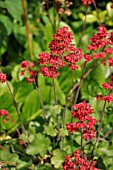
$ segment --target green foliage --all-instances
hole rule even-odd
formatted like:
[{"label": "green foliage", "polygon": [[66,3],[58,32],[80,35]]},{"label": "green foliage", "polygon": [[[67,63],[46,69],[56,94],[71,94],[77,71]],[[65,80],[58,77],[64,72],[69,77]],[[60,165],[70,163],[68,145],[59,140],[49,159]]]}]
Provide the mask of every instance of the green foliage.
[{"label": "green foliage", "polygon": [[0,160],[2,161],[9,162],[13,164],[16,164],[19,158],[19,156],[18,155],[14,153],[10,153],[9,151],[1,150],[0,151]]},{"label": "green foliage", "polygon": [[[38,82],[40,90],[42,95],[43,101],[47,103],[52,103],[50,102],[54,101],[54,93],[53,88],[52,79],[45,77],[41,74],[39,74],[38,77]],[[65,96],[60,86],[58,81],[56,80],[55,79],[56,87],[56,88],[58,100],[59,101],[61,105],[65,104]],[[46,90],[46,96],[45,93],[45,88]]]},{"label": "green foliage", "polygon": [[32,155],[40,154],[42,157],[48,152],[46,151],[50,149],[50,139],[47,137],[46,137],[43,135],[39,133],[35,135],[35,139],[29,144],[27,149],[26,152],[27,154]]},{"label": "green foliage", "polygon": [[57,149],[53,151],[53,157],[51,158],[51,162],[54,166],[56,169],[60,168],[61,166],[64,161],[64,156],[67,154],[65,152],[60,150],[61,149]]}]

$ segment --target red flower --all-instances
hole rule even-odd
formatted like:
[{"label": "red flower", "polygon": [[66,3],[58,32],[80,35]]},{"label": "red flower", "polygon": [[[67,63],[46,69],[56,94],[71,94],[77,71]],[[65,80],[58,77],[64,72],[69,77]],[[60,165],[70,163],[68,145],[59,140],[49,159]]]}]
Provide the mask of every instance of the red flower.
[{"label": "red flower", "polygon": [[102,84],[103,88],[110,90],[113,89],[113,76],[111,76],[110,79],[110,83],[105,82],[105,83]]},{"label": "red flower", "polygon": [[93,53],[93,57],[96,59],[102,58],[106,57],[106,54],[102,52],[97,52],[99,53]]},{"label": "red flower", "polygon": [[80,0],[82,1],[84,5],[88,5],[86,4],[90,5],[93,1],[94,0]]},{"label": "red flower", "polygon": [[0,116],[5,116],[5,119],[3,121],[4,123],[8,122],[6,121],[10,119],[10,115],[8,111],[6,110],[0,110]]},{"label": "red flower", "polygon": [[104,26],[100,26],[99,28],[98,26],[98,32],[97,33],[93,35],[94,36],[89,39],[89,41],[93,44],[89,45],[88,44],[88,49],[91,50],[97,50],[98,48],[106,46],[108,43],[109,45],[109,41],[105,41],[107,40],[105,39],[107,36],[108,35],[107,30]]},{"label": "red flower", "polygon": [[35,66],[36,65],[32,62],[28,62],[30,61],[26,60],[21,63],[21,68],[22,66],[23,70],[21,70],[20,74],[21,76],[25,75],[25,71],[26,72],[28,73],[30,77],[26,78],[28,84],[30,84],[34,82],[35,78],[33,78],[37,76],[37,71],[35,70],[33,70]]},{"label": "red flower", "polygon": [[87,155],[83,154],[83,156],[81,156],[81,152],[80,150],[76,150],[74,153],[69,156],[65,156],[65,162],[63,164],[63,170],[97,170],[99,169],[95,168],[96,161],[89,160],[87,157]]},{"label": "red flower", "polygon": [[3,83],[5,83],[7,79],[6,80],[6,75],[4,73],[0,73],[0,81]]},{"label": "red flower", "polygon": [[39,55],[39,64],[43,67],[40,70],[43,75],[48,77],[55,78],[61,74],[58,71],[58,69],[65,66],[67,61],[68,63],[68,67],[72,69],[73,70],[77,69],[79,67],[76,64],[76,62],[80,61],[83,57],[82,53],[82,49],[78,49],[74,47],[74,44],[72,44],[73,37],[72,33],[68,30],[68,27],[64,26],[66,27],[60,28],[58,29],[56,34],[53,35],[53,39],[54,38],[50,43],[49,45],[50,51],[50,53],[43,52],[40,54]]},{"label": "red flower", "polygon": [[84,57],[87,63],[88,62],[93,59],[91,57],[89,54],[85,54]]},{"label": "red flower", "polygon": [[79,131],[77,130],[82,130],[82,134],[84,139],[89,140],[96,137],[96,133],[94,129],[94,125],[95,126],[97,121],[95,121],[97,120],[88,115],[91,114],[93,111],[92,107],[88,104],[87,105],[86,101],[84,101],[82,102],[74,105],[75,110],[72,113],[73,117],[76,119],[78,119],[78,122],[74,122],[66,124],[66,126],[67,130],[73,133],[74,132]]}]

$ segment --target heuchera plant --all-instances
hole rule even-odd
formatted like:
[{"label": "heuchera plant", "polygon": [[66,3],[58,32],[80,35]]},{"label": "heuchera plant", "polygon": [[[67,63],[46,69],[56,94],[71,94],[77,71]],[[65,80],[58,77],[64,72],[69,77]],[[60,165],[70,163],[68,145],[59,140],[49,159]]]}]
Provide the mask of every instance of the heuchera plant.
[{"label": "heuchera plant", "polygon": [[[97,170],[96,165],[97,161],[95,159],[94,151],[96,147],[97,143],[100,139],[100,135],[102,130],[102,126],[106,104],[113,101],[113,76],[110,77],[110,82],[103,82],[102,87],[104,90],[108,91],[108,95],[98,94],[95,97],[97,101],[102,100],[104,103],[100,122],[99,127],[97,132],[96,129],[97,120],[91,116],[93,114],[94,110],[90,104],[89,105],[85,99],[78,104],[78,96],[80,91],[81,85],[84,80],[95,68],[101,64],[105,66],[108,64],[111,68],[113,65],[113,59],[111,56],[113,53],[113,32],[108,32],[105,26],[100,25],[97,31],[89,40],[91,42],[87,45],[88,53],[84,54],[82,49],[75,47],[75,44],[73,44],[73,34],[69,30],[67,26],[58,29],[56,33],[57,34],[53,34],[53,40],[49,43],[50,52],[43,52],[37,56],[39,57],[38,61],[38,65],[40,66],[39,70],[34,63],[27,60],[21,62],[21,76],[25,76],[28,84],[33,83],[38,92],[44,115],[43,117],[47,126],[48,121],[46,115],[46,111],[39,87],[37,85],[36,78],[39,72],[40,72],[45,76],[53,80],[53,86],[55,102],[55,106],[60,106],[57,99],[55,79],[59,76],[62,76],[61,68],[66,67],[74,71],[80,67],[80,63],[82,60],[83,64],[82,74],[79,81],[73,85],[69,92],[67,96],[66,101],[64,108],[63,117],[62,123],[60,123],[60,115],[56,110],[57,124],[57,142],[61,141],[62,145],[62,150],[64,150],[65,144],[65,136],[60,136],[60,129],[63,128],[63,130],[67,129],[70,140],[77,131],[81,134],[81,143],[80,148],[76,150],[70,155],[65,156],[64,161],[62,165],[63,170]],[[10,92],[23,132],[27,136],[27,132],[26,131],[23,123],[15,100],[9,84],[8,83],[7,78],[5,74],[1,72],[0,75],[0,83],[6,83]],[[15,127],[15,122],[11,118],[10,113],[6,110],[0,110],[0,116],[4,117],[3,121],[5,123],[11,120]],[[68,102],[72,96],[70,113],[72,116],[71,122],[66,123],[66,111],[68,106]],[[85,152],[85,147],[93,140],[93,145],[88,156]],[[83,4],[87,5],[91,4],[94,0],[82,0]],[[86,67],[89,62],[93,64],[87,72],[85,71]],[[27,141],[23,143],[27,149],[27,144],[31,143],[30,142],[28,136]],[[16,126],[16,129],[20,139],[22,139],[21,134]],[[76,94],[75,97],[73,92],[76,90]]]},{"label": "heuchera plant", "polygon": [[[66,26],[58,29],[56,34],[53,35],[53,41],[49,44],[50,52],[42,52],[39,56],[39,60],[38,62],[41,67],[39,70],[44,76],[52,78],[53,82],[58,76],[63,76],[60,73],[59,69],[63,67],[68,67],[72,70],[76,70],[79,66],[79,61],[84,60],[84,68],[87,63],[93,61],[93,70],[98,64],[102,63],[104,66],[108,61],[109,66],[113,66],[113,58],[110,57],[111,54],[113,54],[113,32],[108,33],[106,28],[103,26],[98,26],[98,32],[93,35],[90,39],[91,44],[88,44],[89,53],[83,55],[82,49],[74,47],[76,46],[72,43],[73,37],[72,33],[68,29]],[[104,100],[105,103],[102,114],[102,118],[100,122],[100,126],[98,134],[96,133],[95,128],[97,120],[91,116],[94,110],[85,100],[77,104],[74,104],[71,110],[72,117],[72,121],[65,125],[66,111],[64,112],[63,127],[65,130],[65,126],[70,133],[76,133],[78,130],[81,134],[81,149],[77,150],[69,156],[65,156],[65,161],[62,165],[64,170],[69,170],[73,169],[74,170],[78,169],[83,170],[95,170],[96,161],[92,159],[94,158],[93,152],[100,137],[100,133],[102,129],[102,124],[106,103],[113,102],[113,96],[112,92],[113,88],[113,76],[111,76],[110,83],[104,82],[102,85],[103,88],[109,91],[108,95],[105,96],[98,94],[94,97],[98,100]],[[34,63],[27,60],[21,63],[22,72],[20,73],[22,77],[27,73],[28,77],[26,79],[28,84],[33,82],[36,86],[35,77],[37,76],[38,72]],[[95,140],[94,148],[91,152],[90,158],[89,159],[85,153],[85,145],[92,140]],[[10,117],[10,113],[6,110],[0,110],[0,116],[6,115],[6,118],[4,120],[4,124]],[[7,83],[10,90],[10,88],[8,84],[6,76],[4,73],[0,73],[0,79],[1,83]],[[91,72],[89,71],[82,74],[81,81],[83,81],[86,76]],[[60,134],[59,127],[61,126],[58,120],[58,135],[60,140]],[[64,137],[62,137],[62,151],[64,148]],[[72,93],[76,87],[73,86],[70,92]],[[22,123],[21,118],[19,118],[22,126],[24,130],[24,126]],[[41,102],[43,109],[45,108],[42,100]],[[54,92],[55,98],[57,97],[55,91]],[[87,142],[83,145],[83,140]],[[56,90],[55,85],[54,83],[54,90]],[[80,87],[80,83],[78,83],[78,87]],[[56,105],[58,105],[58,101],[56,101]],[[46,120],[46,115],[44,115],[44,116]],[[67,99],[69,99],[69,95],[68,97]],[[66,105],[65,111],[67,107]],[[95,62],[95,67],[94,65]],[[26,134],[25,130],[24,131]]]}]

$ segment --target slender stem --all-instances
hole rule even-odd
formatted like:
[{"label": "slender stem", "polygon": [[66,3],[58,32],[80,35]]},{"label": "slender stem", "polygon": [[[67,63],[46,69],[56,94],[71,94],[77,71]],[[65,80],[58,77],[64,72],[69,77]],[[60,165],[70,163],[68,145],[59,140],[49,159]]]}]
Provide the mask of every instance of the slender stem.
[{"label": "slender stem", "polygon": [[35,78],[34,80],[34,84],[39,96],[40,102],[42,107],[44,120],[46,123],[46,113],[43,101],[42,96],[40,90],[36,84]]},{"label": "slender stem", "polygon": [[[58,113],[57,116],[57,126],[58,132],[57,137],[57,141],[59,141],[60,137],[60,118]],[[53,84],[54,94],[55,104],[58,105],[57,97],[56,92],[55,80],[53,78]]]},{"label": "slender stem", "polygon": [[6,150],[7,152],[7,149],[1,145],[0,144],[0,148],[3,150]]},{"label": "slender stem", "polygon": [[63,125],[62,126],[64,130],[65,127],[65,123],[66,117],[66,113],[68,101],[68,97],[66,100],[66,102],[63,115]]},{"label": "slender stem", "polygon": [[93,153],[97,143],[100,137],[100,134],[102,130],[102,125],[104,117],[105,107],[106,109],[106,104],[107,102],[105,100],[102,112],[102,116],[100,121],[100,125],[97,138],[96,139],[94,146],[91,153],[91,158],[93,158]]},{"label": "slender stem", "polygon": [[54,28],[53,26],[54,32],[55,34],[56,30],[56,5],[54,0],[54,26],[53,24]]},{"label": "slender stem", "polygon": [[60,27],[61,15],[62,14],[58,14],[58,21],[57,28],[59,28]]},{"label": "slender stem", "polygon": [[[83,82],[84,78],[84,74],[87,62],[85,62],[84,65],[82,72],[82,74],[79,84],[76,94],[75,98],[72,104],[76,104],[79,94],[82,82]],[[72,105],[71,111],[73,111],[73,107]],[[72,123],[73,117],[72,115],[71,121]]]},{"label": "slender stem", "polygon": [[26,10],[27,11],[26,9],[25,2],[26,1],[22,0],[23,16],[23,18],[25,23],[26,31],[28,42],[29,49],[31,60],[35,59],[34,58],[32,51],[32,45],[30,37],[29,29],[27,17],[26,12],[27,14]]},{"label": "slender stem", "polygon": [[74,85],[74,76],[75,70],[72,70],[72,89]]},{"label": "slender stem", "polygon": [[[97,138],[96,139],[94,146],[91,153],[91,157],[93,157],[93,153],[97,143],[99,140],[102,129],[102,125],[104,117],[105,107],[106,109],[106,104],[107,102],[105,100],[102,112],[102,116],[101,116],[99,129]],[[111,89],[108,95],[113,91]]]},{"label": "slender stem", "polygon": [[104,139],[108,137],[109,134],[113,132],[113,128],[111,129],[105,134],[103,138],[104,138]]},{"label": "slender stem", "polygon": [[53,79],[52,78],[53,82],[53,86],[54,94],[55,104],[58,105],[57,97],[56,93],[56,89],[55,80]]},{"label": "slender stem", "polygon": [[76,104],[80,90],[81,85],[84,79],[84,74],[87,62],[85,62],[84,65],[82,72],[82,74],[78,88],[76,94],[74,102],[74,104]]},{"label": "slender stem", "polygon": [[98,10],[96,5],[95,0],[93,0],[93,4],[95,9],[97,13],[97,17],[99,21],[100,25],[101,24],[101,20],[100,19]]},{"label": "slender stem", "polygon": [[[86,13],[84,22],[82,30],[82,34],[80,38],[79,45],[78,43],[78,48],[80,48],[82,41],[83,35],[84,37],[84,32],[86,25],[86,19],[88,11],[88,5],[86,5]],[[75,100],[77,100],[80,88],[82,81],[81,79],[80,84],[77,91],[76,98]],[[73,88],[74,80],[74,72],[76,71],[72,70],[72,86]],[[74,95],[73,97],[71,106],[71,110],[73,110],[74,99]]]},{"label": "slender stem", "polygon": [[82,42],[82,38],[83,38],[86,25],[86,21],[88,10],[88,5],[86,5],[86,10],[85,15],[84,24],[82,30],[82,34],[79,41],[78,48],[80,48]]},{"label": "slender stem", "polygon": [[8,87],[10,93],[13,101],[13,103],[15,107],[18,117],[19,120],[23,131],[26,136],[27,136],[27,134],[23,123],[19,112],[18,109],[17,104],[14,98],[14,96],[9,85],[7,81],[6,82],[6,83]]},{"label": "slender stem", "polygon": [[82,133],[83,135],[83,130],[81,130],[81,146],[82,156],[84,154],[83,141],[83,137]]},{"label": "slender stem", "polygon": [[61,138],[62,142],[62,150],[64,150],[64,137]]},{"label": "slender stem", "polygon": [[85,142],[83,146],[82,145],[82,150],[84,150],[85,146],[93,140],[93,138]]},{"label": "slender stem", "polygon": [[[10,120],[13,124],[18,134],[19,138],[23,138],[21,136],[21,134],[14,121],[14,119],[13,121],[10,117]],[[26,143],[24,142],[25,147],[27,147]]]},{"label": "slender stem", "polygon": [[[79,82],[75,84],[69,92],[66,99],[66,102],[63,115],[63,122],[65,122],[66,115],[67,105],[70,98],[70,96],[77,87],[79,86],[80,82],[79,80]],[[97,59],[93,64],[92,66],[86,73],[83,77],[83,80],[88,76],[95,67],[95,66],[97,62]],[[63,123],[63,126],[65,126],[65,123]]]},{"label": "slender stem", "polygon": [[8,165],[17,167],[16,166],[18,165],[10,162],[0,161],[0,164],[3,165],[7,164]]},{"label": "slender stem", "polygon": [[[75,84],[69,92],[66,99],[66,103],[64,108],[63,117],[63,126],[61,127],[65,128],[65,125],[66,113],[68,102],[70,98],[71,95],[76,88],[80,85],[80,80],[79,82]],[[88,76],[95,67],[97,62],[97,59],[93,64],[91,68],[87,71],[85,75],[84,76],[84,71],[82,74],[83,76],[82,81]],[[85,67],[85,65],[83,66]],[[63,144],[61,145],[63,146]],[[84,69],[85,69],[86,68],[84,68]],[[81,81],[81,83],[82,83],[82,82]],[[62,147],[62,148],[63,148],[64,147]]]}]

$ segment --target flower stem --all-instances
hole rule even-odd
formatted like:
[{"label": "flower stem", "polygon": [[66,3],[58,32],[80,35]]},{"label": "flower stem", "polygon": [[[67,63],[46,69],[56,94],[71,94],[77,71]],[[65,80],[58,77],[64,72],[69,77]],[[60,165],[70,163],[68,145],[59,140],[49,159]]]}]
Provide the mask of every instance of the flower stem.
[{"label": "flower stem", "polygon": [[[58,132],[57,137],[57,141],[59,141],[60,137],[60,118],[58,113],[57,116],[57,126]],[[56,93],[56,89],[55,80],[53,78],[53,86],[54,94],[55,104],[58,105],[57,97]]]},{"label": "flower stem", "polygon": [[100,137],[100,134],[102,130],[102,125],[104,117],[105,107],[106,109],[106,104],[107,102],[105,100],[102,112],[102,116],[101,117],[99,129],[97,138],[96,139],[94,146],[91,153],[91,158],[93,158],[93,153],[97,143]]},{"label": "flower stem", "polygon": [[26,31],[28,42],[29,49],[31,60],[35,59],[34,58],[32,51],[32,45],[30,37],[29,29],[27,17],[26,12],[26,8],[24,0],[22,0],[23,16],[23,18],[25,23]]},{"label": "flower stem", "polygon": [[86,5],[86,10],[85,15],[84,24],[82,30],[82,34],[79,41],[78,47],[79,49],[82,43],[82,38],[83,38],[86,25],[86,21],[88,10],[88,5]]},{"label": "flower stem", "polygon": [[42,96],[40,90],[36,84],[36,80],[34,78],[34,85],[38,93],[40,101],[42,107],[44,120],[46,123],[46,113],[43,101]]},{"label": "flower stem", "polygon": [[6,82],[7,85],[12,98],[14,106],[16,110],[18,117],[19,120],[23,131],[26,136],[27,136],[27,134],[23,123],[19,112],[18,109],[17,104],[14,98],[14,96],[9,85],[7,81]]}]

